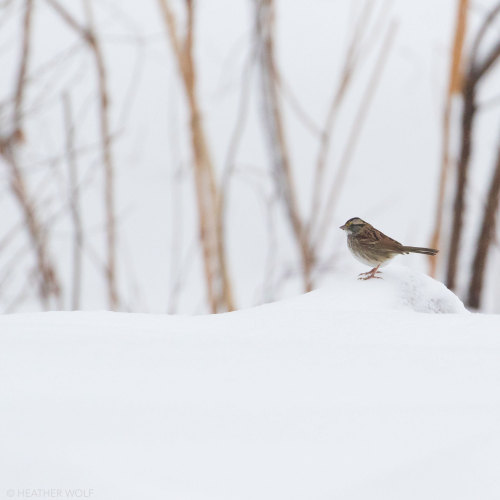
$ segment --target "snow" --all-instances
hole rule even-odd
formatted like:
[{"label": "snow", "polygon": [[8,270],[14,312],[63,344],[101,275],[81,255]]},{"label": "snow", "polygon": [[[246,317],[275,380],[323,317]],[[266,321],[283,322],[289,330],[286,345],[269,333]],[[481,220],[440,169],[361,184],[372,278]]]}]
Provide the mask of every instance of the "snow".
[{"label": "snow", "polygon": [[[340,310],[351,309],[376,311],[387,310],[410,310],[426,313],[462,313],[467,311],[458,297],[451,292],[440,282],[406,267],[391,265],[380,270],[382,279],[371,279],[366,281],[353,279],[357,276],[350,271],[342,275],[335,276],[331,286],[332,306]],[[324,292],[329,293],[329,287]],[[339,293],[340,289],[344,293]]]},{"label": "snow", "polygon": [[393,264],[383,271],[384,280],[359,281],[347,272],[320,290],[289,300],[222,315],[197,317],[94,312],[20,314],[0,317],[0,498],[68,497],[67,491],[79,491],[94,499],[260,499],[381,499],[498,500],[500,491],[500,317],[467,313],[458,299],[440,283]]}]

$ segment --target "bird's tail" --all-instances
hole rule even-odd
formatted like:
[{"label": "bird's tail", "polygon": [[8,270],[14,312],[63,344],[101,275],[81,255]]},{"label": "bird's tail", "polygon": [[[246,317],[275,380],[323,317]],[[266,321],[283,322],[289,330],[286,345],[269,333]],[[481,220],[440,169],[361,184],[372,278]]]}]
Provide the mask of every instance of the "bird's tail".
[{"label": "bird's tail", "polygon": [[430,255],[436,255],[438,252],[438,250],[429,248],[419,247],[403,246],[403,251],[409,253],[416,253]]}]

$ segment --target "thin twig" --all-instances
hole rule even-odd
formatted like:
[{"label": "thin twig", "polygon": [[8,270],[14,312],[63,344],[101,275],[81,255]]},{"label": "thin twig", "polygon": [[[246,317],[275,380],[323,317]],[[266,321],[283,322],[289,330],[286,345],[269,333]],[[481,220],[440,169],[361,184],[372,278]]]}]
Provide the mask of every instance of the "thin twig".
[{"label": "thin twig", "polygon": [[470,280],[467,301],[467,305],[472,308],[476,309],[480,307],[485,272],[489,250],[494,238],[497,218],[497,214],[500,198],[500,145],[498,148],[496,161],[486,200],[486,206],[484,211],[472,266],[471,278]]},{"label": "thin twig", "polygon": [[100,134],[102,143],[102,158],[104,169],[104,199],[106,219],[107,265],[107,272],[108,300],[110,309],[115,310],[119,307],[117,286],[116,267],[116,234],[115,211],[114,178],[114,165],[110,138],[109,109],[109,99],[107,70],[105,65],[103,51],[97,35],[92,8],[91,0],[83,0],[85,9],[88,29],[88,41],[94,57],[97,74],[100,104],[99,113]]},{"label": "thin twig", "polygon": [[22,50],[15,87],[14,110],[10,135],[0,140],[0,153],[9,168],[9,175],[10,189],[23,214],[25,225],[36,257],[37,267],[38,290],[40,301],[45,310],[50,307],[50,300],[52,296],[61,303],[61,290],[55,267],[49,255],[46,230],[34,208],[34,204],[28,192],[27,184],[17,158],[17,145],[23,140],[22,123],[22,110],[24,106],[25,89],[27,78],[27,74],[31,51],[33,0],[25,0],[25,12],[23,21]]},{"label": "thin twig", "polygon": [[281,194],[287,217],[300,253],[302,278],[304,291],[309,291],[313,289],[312,276],[312,270],[314,263],[314,256],[309,242],[305,224],[300,213],[290,157],[286,138],[280,101],[277,89],[276,78],[278,74],[274,46],[274,0],[255,0],[256,34],[259,45],[261,83],[264,117],[268,130],[268,147],[271,155],[277,192]]},{"label": "thin twig", "polygon": [[46,0],[68,25],[86,41],[93,55],[96,70],[99,99],[99,120],[102,160],[104,172],[104,201],[106,224],[106,251],[107,255],[106,264],[106,279],[108,291],[108,301],[110,309],[116,310],[119,306],[116,271],[116,234],[115,211],[114,180],[114,165],[111,144],[111,129],[109,121],[109,99],[107,70],[104,60],[104,56],[95,26],[91,0],[82,0],[86,17],[87,26],[81,25],[57,0]]},{"label": "thin twig", "polygon": [[247,120],[251,78],[255,60],[255,54],[252,53],[243,71],[241,91],[236,118],[236,122],[230,140],[223,172],[218,193],[217,206],[217,222],[219,237],[223,242],[226,238],[225,231],[226,224],[225,220],[227,201],[229,194],[230,182],[235,169],[238,149],[244,130]]},{"label": "thin twig", "polygon": [[[430,244],[430,248],[439,248],[440,244],[445,202],[445,196],[450,166],[450,146],[452,101],[454,96],[460,93],[462,89],[462,78],[463,74],[462,61],[462,56],[466,31],[468,6],[469,0],[458,0],[457,16],[449,74],[449,81],[443,115],[443,135],[441,155],[441,165],[436,210],[435,225]],[[431,276],[435,276],[438,262],[439,254],[438,256],[429,259]]]},{"label": "thin twig", "polygon": [[351,37],[345,57],[340,79],[337,87],[333,95],[322,131],[316,165],[313,188],[313,194],[311,200],[311,206],[308,223],[308,234],[312,235],[318,222],[322,196],[321,196],[324,179],[325,169],[330,149],[332,135],[338,111],[344,99],[350,84],[357,68],[357,63],[358,47],[361,41],[361,36],[370,18],[373,2],[369,2],[367,6],[363,5],[362,14],[359,18]]},{"label": "thin twig", "polygon": [[459,161],[453,210],[452,228],[450,238],[448,263],[447,264],[446,284],[450,289],[454,290],[456,286],[456,279],[463,227],[463,221],[465,209],[465,195],[473,143],[472,140],[477,108],[477,88],[483,78],[500,57],[500,40],[489,50],[485,57],[479,60],[479,46],[486,33],[487,29],[500,13],[500,2],[490,13],[481,26],[473,43],[470,62],[466,74],[463,89],[463,105],[461,127],[461,148]]},{"label": "thin twig", "polygon": [[24,20],[23,23],[23,32],[21,56],[21,61],[19,67],[16,86],[14,108],[13,131],[13,135],[19,135],[18,139],[20,139],[23,135],[21,128],[21,112],[24,99],[26,75],[28,64],[28,60],[31,54],[31,33],[33,6],[33,0],[26,0]]},{"label": "thin twig", "polygon": [[72,285],[71,300],[71,307],[74,311],[80,308],[82,265],[83,229],[81,216],[80,203],[80,193],[78,183],[78,173],[75,153],[74,126],[73,116],[70,96],[66,93],[63,97],[64,120],[66,135],[66,152],[69,176],[69,201],[74,234],[73,239]]},{"label": "thin twig", "polygon": [[329,229],[331,227],[330,223],[335,206],[338,201],[338,196],[342,188],[349,165],[357,142],[360,136],[363,124],[365,123],[367,114],[379,83],[395,37],[397,29],[397,24],[392,22],[385,35],[374,69],[356,113],[346,145],[341,158],[339,168],[330,188],[325,208],[316,232],[313,238],[315,251],[318,252],[320,246],[325,239]]},{"label": "thin twig", "polygon": [[190,123],[191,145],[194,162],[194,176],[198,209],[199,231],[200,242],[202,249],[208,302],[212,312],[235,309],[226,255],[224,235],[218,222],[220,218],[218,214],[218,188],[215,177],[215,172],[208,146],[206,135],[203,126],[196,88],[196,74],[193,56],[194,24],[194,9],[193,0],[185,0],[186,16],[185,32],[182,39],[178,32],[175,17],[167,0],[158,0],[169,41],[174,53],[182,79],[184,89],[190,112]]}]

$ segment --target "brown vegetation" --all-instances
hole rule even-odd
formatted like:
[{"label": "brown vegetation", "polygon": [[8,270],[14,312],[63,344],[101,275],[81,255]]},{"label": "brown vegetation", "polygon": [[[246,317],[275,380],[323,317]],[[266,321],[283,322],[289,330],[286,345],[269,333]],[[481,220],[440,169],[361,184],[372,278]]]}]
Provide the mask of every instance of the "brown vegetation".
[{"label": "brown vegetation", "polygon": [[[453,41],[450,64],[448,85],[443,113],[441,156],[441,162],[437,203],[435,220],[435,224],[430,243],[431,248],[441,248],[441,236],[444,214],[444,208],[451,161],[450,160],[451,118],[453,99],[461,94],[463,82],[463,54],[467,24],[468,14],[469,0],[458,0],[456,21],[455,28],[453,35]],[[429,259],[431,276],[436,276],[438,262],[444,253],[442,252],[435,257]]]},{"label": "brown vegetation", "polygon": [[[382,79],[397,31],[397,24],[390,19],[386,3],[364,0],[352,11],[358,14],[348,36],[342,64],[325,107],[324,123],[317,125],[281,70],[276,38],[278,13],[276,0],[250,0],[252,30],[248,40],[251,52],[241,74],[240,96],[228,142],[225,164],[218,168],[203,115],[204,104],[199,93],[200,72],[195,56],[198,4],[193,0],[182,0],[174,5],[168,0],[153,0],[153,7],[159,9],[165,37],[176,65],[188,118],[183,131],[189,139],[189,177],[193,185],[197,229],[189,256],[199,255],[203,265],[200,279],[209,312],[231,311],[237,307],[233,291],[237,277],[230,272],[226,220],[231,212],[230,183],[247,168],[238,164],[237,152],[252,105],[259,109],[267,152],[264,164],[255,168],[265,180],[255,188],[265,205],[262,225],[268,227],[270,255],[277,247],[274,234],[279,223],[284,226],[295,251],[292,262],[280,262],[273,286],[277,287],[296,277],[303,292],[313,290],[320,272],[331,265],[333,251],[329,248],[336,208],[345,185],[370,108]],[[13,85],[0,104],[3,113],[0,141],[0,159],[6,174],[9,195],[20,215],[20,223],[6,231],[0,240],[2,252],[20,233],[28,245],[12,259],[6,252],[0,282],[0,293],[17,265],[28,268],[25,287],[16,286],[3,310],[12,310],[33,295],[44,309],[85,307],[82,283],[89,260],[97,268],[106,293],[109,310],[126,309],[123,289],[118,279],[118,265],[121,261],[115,192],[118,151],[114,142],[112,112],[116,109],[111,82],[113,77],[99,3],[83,0],[76,6],[57,0],[16,0],[23,10],[12,10],[12,18],[20,25],[18,55],[11,70]],[[472,14],[469,0],[456,0],[456,15],[442,118],[442,144],[434,226],[430,247],[440,248],[441,262],[445,262],[446,285],[456,290],[458,281],[468,282],[467,305],[479,308],[488,271],[488,257],[494,241],[500,195],[500,146],[485,190],[487,197],[477,225],[479,229],[469,272],[460,275],[467,256],[461,255],[469,212],[467,190],[474,172],[475,130],[481,114],[481,85],[500,59],[500,39],[494,29],[500,19],[500,3],[487,14],[471,41],[467,37]],[[69,65],[83,55],[90,66],[94,92],[90,98],[96,132],[91,145],[81,146],[79,109],[82,105],[68,82],[54,93],[52,107],[63,124],[58,146],[45,165],[52,165],[50,196],[45,194],[28,174],[25,158],[30,145],[27,130],[34,114],[30,96],[38,84],[32,60],[35,16],[42,7],[54,14],[58,24],[67,27],[78,51],[45,63],[48,67]],[[299,168],[290,143],[289,111],[315,141],[308,170],[311,180],[309,193],[299,181]],[[99,219],[96,223],[101,249],[94,250],[84,211],[85,181],[99,192]],[[53,257],[57,219],[64,218],[69,252],[64,264]],[[88,174],[90,161],[81,160],[86,148],[91,151],[98,175]],[[453,151],[455,128],[459,128],[457,159]],[[443,268],[433,259],[430,273],[435,276]],[[177,295],[182,287],[182,271],[174,283]],[[277,260],[268,259],[266,271],[276,265]],[[452,188],[453,207],[447,210]],[[55,171],[60,177],[56,183],[52,177]]]},{"label": "brown vegetation", "polygon": [[[480,27],[469,52],[462,90],[463,107],[461,119],[461,146],[457,168],[457,177],[453,211],[446,281],[447,286],[451,289],[455,289],[463,230],[463,221],[466,210],[465,196],[470,166],[470,161],[473,144],[473,133],[478,107],[477,102],[478,88],[482,80],[496,63],[500,57],[500,39],[488,50],[484,56],[480,54],[480,49],[488,29],[500,13],[500,3],[489,13]],[[472,307],[478,307],[486,258],[494,229],[495,213],[498,206],[498,195],[496,167],[492,179],[483,219],[471,276],[468,305]]]},{"label": "brown vegetation", "polygon": [[208,146],[196,90],[196,69],[193,57],[194,21],[194,6],[192,0],[185,0],[186,21],[184,38],[179,34],[175,17],[167,0],[158,0],[170,42],[181,76],[190,113],[190,131],[194,168],[194,177],[198,207],[199,237],[202,248],[205,273],[205,282],[210,310],[214,313],[222,311],[230,311],[235,308],[225,251],[224,233],[220,223],[222,219],[218,212],[221,205],[218,200],[221,196]]}]

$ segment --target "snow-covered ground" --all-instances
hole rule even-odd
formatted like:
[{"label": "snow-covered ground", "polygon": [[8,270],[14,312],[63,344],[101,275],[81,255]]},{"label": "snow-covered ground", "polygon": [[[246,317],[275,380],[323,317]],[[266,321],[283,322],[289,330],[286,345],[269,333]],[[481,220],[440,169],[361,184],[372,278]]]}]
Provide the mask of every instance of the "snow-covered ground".
[{"label": "snow-covered ground", "polygon": [[52,313],[0,316],[0,498],[62,498],[84,494],[93,499],[251,500],[387,499],[491,500],[500,498],[500,317],[467,313],[457,298],[440,284],[404,268],[393,266],[384,271],[384,280],[358,281],[351,275],[340,276],[326,288],[294,299],[224,315],[193,317],[106,313]]}]

